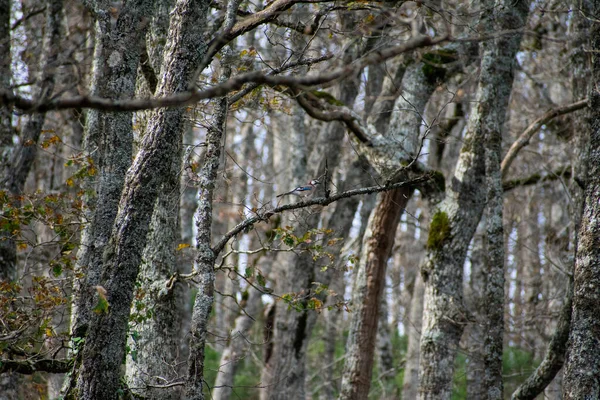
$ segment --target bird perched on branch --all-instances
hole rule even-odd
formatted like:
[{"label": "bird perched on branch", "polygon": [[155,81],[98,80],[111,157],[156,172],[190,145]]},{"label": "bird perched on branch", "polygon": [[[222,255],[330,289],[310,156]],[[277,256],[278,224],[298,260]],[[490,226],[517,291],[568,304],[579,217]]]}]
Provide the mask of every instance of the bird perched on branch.
[{"label": "bird perched on branch", "polygon": [[288,192],[280,194],[276,196],[277,198],[282,197],[288,195],[295,195],[300,197],[304,197],[306,198],[312,196],[316,190],[317,185],[321,183],[319,180],[311,180],[308,185],[296,187],[296,188]]}]

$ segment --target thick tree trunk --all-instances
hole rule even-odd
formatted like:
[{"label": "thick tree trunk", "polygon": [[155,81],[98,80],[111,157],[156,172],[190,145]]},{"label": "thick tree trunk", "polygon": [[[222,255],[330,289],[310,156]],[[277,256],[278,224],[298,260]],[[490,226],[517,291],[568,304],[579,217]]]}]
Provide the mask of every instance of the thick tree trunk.
[{"label": "thick tree trunk", "polygon": [[132,306],[132,313],[136,322],[129,331],[131,351],[127,361],[127,374],[129,387],[136,388],[136,393],[150,398],[177,399],[181,398],[181,386],[174,386],[169,388],[155,389],[147,385],[169,385],[181,376],[180,344],[184,303],[186,290],[181,282],[176,281],[165,284],[178,270],[176,260],[176,248],[180,238],[178,219],[179,209],[181,158],[181,143],[177,150],[169,155],[170,168],[155,205],[138,278],[139,294]]},{"label": "thick tree trunk", "polygon": [[[563,380],[563,394],[565,399],[600,398],[600,320],[598,316],[598,294],[600,290],[600,222],[600,144],[600,94],[596,89],[600,82],[600,58],[597,54],[600,49],[600,24],[593,20],[590,35],[591,40],[592,78],[589,98],[591,114],[590,119],[590,132],[589,153],[587,158],[588,172],[585,184],[585,199],[577,243],[574,277],[574,291],[571,326],[568,351]],[[591,15],[598,15],[600,6],[594,2]]]},{"label": "thick tree trunk", "polygon": [[[519,47],[521,34],[509,35],[482,44],[484,51],[475,109],[471,112],[463,147],[454,176],[447,191],[447,197],[433,217],[428,239],[429,261],[423,271],[425,283],[425,316],[421,342],[420,398],[442,400],[451,398],[454,360],[467,315],[463,305],[462,280],[463,266],[469,243],[481,218],[486,199],[484,143],[486,137],[493,131],[500,132],[505,116],[512,85],[513,67],[516,53]],[[493,27],[498,30],[519,28],[524,25],[528,9],[528,1],[507,4],[491,2],[485,6],[487,12],[500,9]]]},{"label": "thick tree trunk", "polygon": [[[171,166],[167,161],[171,153],[176,152],[184,129],[184,108],[171,108],[154,110],[138,154],[127,174],[119,209],[110,240],[104,253],[104,271],[102,275],[100,292],[106,291],[107,307],[92,317],[83,352],[83,363],[80,371],[74,371],[77,375],[77,385],[69,394],[80,398],[101,400],[114,398],[119,388],[120,366],[125,355],[125,345],[131,302],[152,213],[161,185]],[[190,80],[204,53],[203,30],[208,5],[205,1],[179,0],[171,15],[171,24],[166,46],[161,78],[157,90],[157,95],[162,96],[187,90]],[[134,25],[142,21],[136,19],[130,23]]]},{"label": "thick tree trunk", "polygon": [[[89,198],[87,206],[91,209],[87,217],[90,222],[84,229],[81,239],[82,244],[78,253],[77,272],[84,277],[75,281],[72,317],[72,331],[75,337],[84,337],[90,322],[96,297],[94,288],[99,284],[103,269],[103,252],[109,241],[127,171],[131,164],[133,132],[131,112],[116,113],[90,110],[87,113],[84,137],[84,146],[93,161],[98,172],[92,179],[98,178],[88,189],[96,193],[95,197]],[[90,5],[97,14],[95,29],[95,46],[91,94],[114,99],[131,98],[134,94],[140,54],[140,49],[146,30],[146,18],[152,15],[152,1],[139,0],[130,3],[121,10],[117,23],[113,25],[109,9],[102,9],[103,4],[90,1]]]}]

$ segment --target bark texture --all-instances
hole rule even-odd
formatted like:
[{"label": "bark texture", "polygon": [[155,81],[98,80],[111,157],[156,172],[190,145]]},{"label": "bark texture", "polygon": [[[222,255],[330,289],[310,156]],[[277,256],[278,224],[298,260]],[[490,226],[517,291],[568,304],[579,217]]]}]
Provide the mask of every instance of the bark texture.
[{"label": "bark texture", "polygon": [[[585,199],[577,243],[574,277],[574,291],[571,328],[569,338],[569,345],[563,381],[563,395],[565,399],[589,399],[600,398],[600,322],[597,311],[600,294],[600,226],[600,135],[600,94],[596,89],[600,81],[600,59],[596,52],[600,50],[600,24],[594,21],[590,32],[592,68],[591,92],[589,96],[591,114],[590,119],[590,135],[589,154],[587,159],[588,173],[585,183]],[[594,2],[591,15],[597,16],[600,11],[599,5]]]},{"label": "bark texture", "polygon": [[[484,141],[494,132],[500,132],[504,121],[512,84],[513,68],[520,41],[520,33],[509,36],[503,36],[482,44],[483,55],[475,105],[471,112],[461,152],[454,175],[446,192],[446,198],[432,217],[428,241],[428,262],[422,272],[426,286],[425,295],[424,327],[422,333],[419,395],[421,399],[450,399],[455,356],[467,317],[463,302],[462,282],[463,268],[467,250],[483,212],[486,199]],[[522,27],[525,23],[528,7],[528,1],[510,2],[485,2],[486,13],[495,12],[494,21],[484,18],[483,23],[499,29],[513,29]],[[493,339],[489,348],[494,354],[489,360],[497,360],[497,339]],[[493,292],[503,292],[495,282]],[[496,396],[495,391],[487,394]]]},{"label": "bark texture", "polygon": [[[220,160],[222,143],[225,137],[225,132],[228,108],[227,97],[216,99],[213,115],[213,121],[209,127],[206,138],[207,147],[202,167],[198,175],[199,192],[197,209],[195,214],[197,232],[196,241],[197,254],[196,261],[196,273],[198,274],[199,286],[192,311],[192,317],[190,327],[188,370],[185,386],[185,399],[204,399],[204,368],[205,348],[208,331],[208,324],[214,300],[215,272],[214,267],[216,255],[211,246],[212,237],[211,233],[213,206],[213,197]],[[222,80],[228,79],[231,72],[229,55],[224,55]]]},{"label": "bark texture", "polygon": [[[103,253],[109,241],[118,208],[126,173],[131,164],[133,133],[131,112],[117,113],[88,110],[84,135],[84,148],[91,158],[97,171],[91,178],[97,177],[97,181],[89,183],[89,190],[95,193],[86,201],[90,211],[86,218],[91,222],[85,226],[81,239],[82,245],[78,253],[77,274],[81,274],[83,278],[75,281],[72,321],[72,331],[75,337],[84,337],[89,326],[96,297],[94,288],[99,284],[103,270]],[[103,1],[93,1],[88,4],[92,12],[96,16],[94,60],[90,94],[109,98],[124,99],[131,98],[134,94],[140,55],[140,50],[148,22],[147,18],[152,14],[152,1],[144,0],[135,0],[123,7],[115,24],[111,20],[109,5]]]},{"label": "bark texture", "polygon": [[[93,316],[83,352],[83,363],[77,377],[77,387],[69,393],[82,399],[111,399],[115,397],[119,388],[120,366],[125,355],[126,334],[134,288],[153,210],[162,182],[172,165],[167,162],[169,155],[176,152],[184,129],[184,108],[156,109],[152,115],[138,154],[127,174],[117,216],[110,240],[104,253],[104,270],[100,284],[107,293],[108,309]],[[161,96],[187,90],[189,82],[205,50],[203,28],[208,6],[205,1],[180,0],[176,5],[171,15],[171,23],[160,81],[156,93]]]},{"label": "bark texture", "polygon": [[[486,309],[485,337],[484,342],[484,363],[485,367],[484,378],[488,400],[503,400],[502,362],[504,323],[504,266],[503,193],[501,167],[502,155],[502,133],[514,76],[515,57],[521,42],[522,34],[515,34],[483,44],[484,50],[481,68],[481,78],[492,76],[502,84],[491,86],[496,102],[493,112],[489,113],[485,123],[485,166],[487,191],[486,198],[487,207],[486,230],[486,282],[484,294]],[[500,1],[495,2],[493,21],[495,31],[522,28],[526,23],[529,10],[529,1]]]},{"label": "bark texture", "polygon": [[389,232],[395,232],[400,217],[413,190],[394,190],[380,195],[375,209],[369,221],[368,227],[364,237],[363,249],[359,263],[355,284],[353,288],[352,317],[349,329],[349,335],[346,347],[347,356],[344,369],[340,399],[367,399],[370,386],[376,337],[381,294],[385,285],[385,267],[390,256],[395,236]]}]

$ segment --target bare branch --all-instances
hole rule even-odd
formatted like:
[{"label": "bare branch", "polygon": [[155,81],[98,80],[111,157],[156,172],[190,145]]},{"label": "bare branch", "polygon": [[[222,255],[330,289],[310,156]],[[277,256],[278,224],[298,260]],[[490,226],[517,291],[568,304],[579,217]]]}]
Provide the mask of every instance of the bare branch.
[{"label": "bare branch", "polygon": [[548,173],[544,175],[537,173],[531,175],[527,177],[510,180],[503,182],[503,188],[504,192],[508,191],[520,186],[528,186],[543,182],[556,180],[562,177],[567,179],[571,177],[571,166],[569,165],[567,166],[561,167],[554,171]]},{"label": "bare branch", "polygon": [[0,105],[13,106],[27,112],[41,112],[77,108],[90,108],[111,111],[136,111],[155,108],[182,106],[192,104],[202,100],[225,96],[230,92],[241,89],[245,83],[253,83],[271,85],[282,85],[290,87],[301,88],[332,83],[349,75],[355,74],[367,66],[379,63],[409,51],[438,44],[448,40],[447,36],[434,39],[427,36],[421,36],[409,40],[400,45],[373,52],[355,63],[338,68],[332,71],[300,77],[286,76],[274,76],[266,75],[262,72],[252,72],[240,75],[220,84],[201,91],[193,90],[159,98],[122,100],[103,98],[92,96],[77,96],[70,98],[52,100],[47,102],[38,103],[39,100],[29,100],[6,90],[0,90]]},{"label": "bare branch", "polygon": [[241,232],[250,228],[255,224],[262,221],[266,221],[272,216],[281,212],[304,208],[312,206],[325,206],[345,198],[359,195],[383,192],[405,187],[417,187],[435,178],[435,174],[425,174],[416,178],[397,183],[384,186],[375,186],[351,190],[325,197],[321,197],[296,203],[279,206],[262,212],[257,212],[255,216],[249,218],[240,223],[224,235],[212,249],[214,253],[215,257],[223,250],[229,240]]},{"label": "bare branch", "polygon": [[505,178],[512,163],[522,148],[529,144],[529,142],[535,133],[545,124],[554,118],[587,107],[588,101],[587,98],[577,102],[550,110],[527,127],[515,142],[511,146],[504,158],[501,165],[501,173],[503,178]]},{"label": "bare branch", "polygon": [[564,364],[571,323],[571,310],[573,298],[573,280],[571,276],[568,281],[567,290],[562,308],[559,317],[556,329],[549,344],[543,361],[533,373],[518,388],[513,394],[511,400],[534,400],[549,385]]}]

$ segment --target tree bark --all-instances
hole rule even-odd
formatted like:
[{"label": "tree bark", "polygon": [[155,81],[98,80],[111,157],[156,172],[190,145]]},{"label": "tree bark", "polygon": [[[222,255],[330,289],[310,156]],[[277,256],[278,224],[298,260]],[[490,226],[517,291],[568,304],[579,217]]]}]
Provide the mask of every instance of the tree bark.
[{"label": "tree bark", "polygon": [[412,190],[394,190],[380,195],[375,209],[369,221],[368,227],[364,237],[363,249],[357,270],[357,276],[353,292],[353,299],[351,304],[352,314],[348,340],[346,348],[347,356],[344,369],[340,399],[363,399],[368,397],[370,384],[381,294],[384,286],[386,264],[390,255],[393,244],[393,236],[389,232],[395,232],[399,219],[412,193]]},{"label": "tree bark", "polygon": [[[388,246],[392,246],[399,219],[402,210],[394,210],[395,206],[404,209],[412,193],[409,189],[378,196],[378,201],[364,237],[360,262],[357,268],[352,304],[356,309],[352,316],[347,345],[347,358],[344,368],[340,399],[363,399],[368,395],[371,378],[377,318],[383,282],[372,282],[371,279],[385,279],[385,269],[391,250]],[[403,78],[402,82],[403,94],[395,100],[393,110],[400,110],[389,115],[389,127],[386,133],[386,139],[393,143],[389,148],[396,152],[396,157],[409,162],[419,155],[419,128],[423,122],[421,116],[430,97],[438,83],[437,76],[445,76],[445,68],[440,68],[435,75],[429,74],[423,63],[419,62],[411,65],[402,74]],[[373,114],[378,118],[376,123],[381,129],[387,122],[383,114]],[[383,235],[380,239],[383,243],[375,243],[368,238],[372,235]],[[385,104],[381,103],[374,106],[376,112]],[[375,324],[372,332],[368,330],[371,323]],[[393,238],[385,239],[384,231]],[[390,221],[380,222],[385,219]],[[374,300],[371,296],[377,296]]]},{"label": "tree bark", "polygon": [[[574,291],[571,328],[569,338],[569,344],[563,380],[563,395],[565,399],[600,398],[600,320],[597,313],[598,295],[600,288],[600,224],[600,204],[598,200],[600,196],[600,93],[595,89],[600,83],[600,59],[596,52],[600,51],[600,24],[593,20],[590,33],[592,69],[591,89],[589,97],[591,114],[590,119],[590,136],[589,153],[587,158],[588,172],[585,184],[585,199],[577,243],[574,276]],[[590,15],[596,15],[600,12],[598,3],[593,2]]]},{"label": "tree bark", "polygon": [[423,280],[420,273],[416,276],[411,302],[410,321],[406,325],[406,329],[408,333],[408,347],[406,355],[406,362],[404,368],[404,379],[402,389],[402,397],[406,399],[416,399],[418,394],[420,347],[420,339],[422,327],[423,313],[424,287]]},{"label": "tree bark", "polygon": [[[125,355],[126,335],[133,293],[153,209],[163,180],[172,165],[166,161],[171,153],[176,152],[183,133],[185,109],[180,108],[154,110],[138,154],[127,174],[119,209],[111,236],[104,253],[104,272],[100,281],[108,303],[108,310],[102,310],[92,317],[83,352],[83,364],[79,371],[74,371],[77,376],[77,387],[70,390],[68,394],[83,399],[111,399],[115,397],[119,388],[120,366]],[[208,6],[205,1],[179,0],[171,15],[171,24],[165,52],[162,74],[156,94],[162,96],[187,90],[189,82],[205,51],[203,28]]]},{"label": "tree bark", "polygon": [[[84,146],[98,172],[90,178],[97,179],[95,183],[88,183],[90,191],[96,193],[86,200],[89,210],[87,218],[91,223],[86,225],[82,234],[76,269],[76,274],[82,274],[83,278],[75,280],[72,316],[72,331],[75,337],[85,337],[92,315],[92,309],[96,299],[94,287],[99,284],[103,269],[102,254],[109,241],[117,212],[127,170],[131,164],[133,132],[131,112],[117,113],[88,110],[84,135]],[[108,9],[103,8],[105,4],[94,1],[88,4],[96,15],[95,32],[95,44],[91,93],[99,96],[113,98],[129,98],[134,95],[141,45],[146,29],[146,18],[152,14],[152,1],[144,0],[135,0],[122,9],[114,26]]]},{"label": "tree bark", "polygon": [[[206,151],[201,169],[198,175],[199,191],[197,208],[195,217],[197,230],[196,243],[197,252],[195,273],[198,275],[200,284],[192,310],[192,318],[190,326],[188,369],[185,385],[185,398],[203,400],[205,383],[204,379],[205,355],[206,340],[208,332],[208,324],[214,301],[215,279],[215,272],[214,267],[217,254],[212,250],[212,227],[213,197],[221,155],[221,148],[225,139],[226,124],[229,107],[227,97],[216,99],[213,114],[213,120],[208,129],[206,140]],[[231,73],[231,55],[227,51],[223,56],[221,80],[227,80]]]},{"label": "tree bark", "polygon": [[[500,132],[505,116],[512,85],[513,66],[519,46],[521,34],[503,36],[482,45],[484,50],[477,93],[476,106],[471,112],[463,147],[454,176],[447,190],[447,197],[433,216],[428,239],[428,262],[423,271],[425,285],[425,316],[421,342],[420,386],[419,393],[421,399],[447,399],[451,398],[454,360],[467,316],[463,303],[462,283],[463,267],[467,250],[482,214],[486,198],[484,145],[486,137],[493,131]],[[524,25],[528,9],[528,1],[492,3],[485,6],[487,12],[498,9],[503,10],[496,17],[493,27],[498,30],[519,28]],[[484,21],[491,29],[490,21]]]},{"label": "tree bark", "polygon": [[473,319],[467,327],[465,332],[467,357],[466,364],[466,369],[467,397],[475,399],[484,399],[486,396],[486,386],[483,378],[485,369],[484,357],[484,353],[483,349],[484,345],[485,303],[484,298],[485,280],[485,267],[486,241],[485,234],[486,224],[484,219],[482,219],[473,238],[470,262],[470,278],[468,284],[465,289],[465,300]]}]

